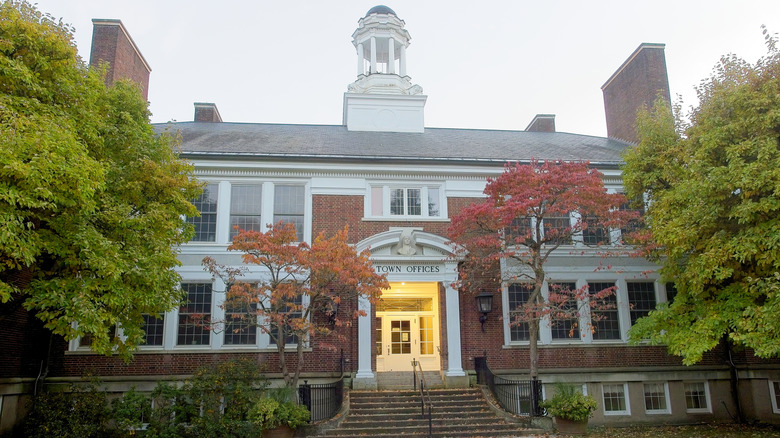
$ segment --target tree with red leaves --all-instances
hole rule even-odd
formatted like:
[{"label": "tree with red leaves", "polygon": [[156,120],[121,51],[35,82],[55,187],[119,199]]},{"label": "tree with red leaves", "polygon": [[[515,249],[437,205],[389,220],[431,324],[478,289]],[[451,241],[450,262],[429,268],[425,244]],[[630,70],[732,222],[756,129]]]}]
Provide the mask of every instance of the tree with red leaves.
[{"label": "tree with red leaves", "polygon": [[608,193],[604,186],[601,173],[586,162],[538,161],[533,160],[528,164],[507,164],[504,173],[494,179],[489,179],[484,192],[488,198],[466,208],[453,218],[449,231],[451,240],[458,245],[457,255],[462,258],[460,282],[461,290],[475,292],[516,283],[527,284],[529,291],[527,302],[509,310],[512,326],[527,324],[529,332],[530,375],[534,379],[538,374],[538,339],[541,321],[546,318],[554,319],[577,318],[585,305],[593,309],[604,304],[603,299],[614,293],[614,288],[591,292],[587,287],[574,290],[550,287],[546,297],[543,293],[543,285],[546,279],[545,265],[551,255],[564,244],[573,255],[576,245],[600,246],[616,244],[616,235],[609,229],[617,229],[632,217],[632,213],[619,208],[627,201],[622,194]]},{"label": "tree with red leaves", "polygon": [[[243,252],[242,259],[245,266],[237,267],[218,264],[210,256],[202,260],[207,270],[224,281],[226,285],[226,299],[224,305],[226,320],[222,323],[225,330],[241,330],[247,327],[258,327],[268,335],[277,348],[280,370],[288,387],[295,389],[303,366],[303,351],[314,335],[326,335],[332,333],[334,328],[345,324],[366,313],[356,307],[350,312],[338,310],[340,302],[357,302],[358,296],[365,296],[372,303],[379,299],[382,290],[389,287],[384,275],[379,275],[374,271],[367,252],[358,253],[347,242],[348,228],[327,239],[324,234],[319,234],[311,245],[298,241],[294,224],[279,222],[264,232],[241,230],[227,250]],[[255,282],[241,281],[247,264],[261,267],[262,280]],[[285,353],[286,344],[296,343],[297,365],[292,373],[288,366]],[[217,328],[221,325],[212,321],[212,327]]]}]

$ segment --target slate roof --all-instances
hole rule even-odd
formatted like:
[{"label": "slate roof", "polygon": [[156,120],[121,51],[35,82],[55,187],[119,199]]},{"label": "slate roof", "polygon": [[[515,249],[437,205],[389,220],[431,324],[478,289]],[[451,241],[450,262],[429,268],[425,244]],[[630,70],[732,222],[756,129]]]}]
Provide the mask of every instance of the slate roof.
[{"label": "slate roof", "polygon": [[335,161],[431,161],[455,164],[519,161],[538,159],[587,160],[594,164],[616,165],[622,162],[621,152],[630,145],[621,141],[599,137],[557,132],[553,133],[539,132],[473,129],[426,128],[424,133],[350,132],[342,125],[303,125],[281,124],[229,123],[180,122],[155,125],[157,130],[177,129],[182,133],[182,154],[189,158],[228,158],[259,159],[290,158]]}]

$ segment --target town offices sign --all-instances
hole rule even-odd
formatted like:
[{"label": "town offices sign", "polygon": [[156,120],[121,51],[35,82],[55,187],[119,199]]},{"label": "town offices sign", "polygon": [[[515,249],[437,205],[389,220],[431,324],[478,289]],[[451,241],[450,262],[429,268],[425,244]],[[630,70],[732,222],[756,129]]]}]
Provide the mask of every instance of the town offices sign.
[{"label": "town offices sign", "polygon": [[404,273],[407,274],[434,274],[443,272],[443,267],[440,265],[412,264],[374,264],[374,268],[377,273],[400,274]]}]

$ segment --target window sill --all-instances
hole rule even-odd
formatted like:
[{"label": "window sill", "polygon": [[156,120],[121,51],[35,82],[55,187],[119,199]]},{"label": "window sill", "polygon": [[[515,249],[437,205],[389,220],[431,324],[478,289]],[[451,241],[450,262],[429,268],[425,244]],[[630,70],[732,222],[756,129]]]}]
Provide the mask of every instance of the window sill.
[{"label": "window sill", "polygon": [[411,216],[393,216],[391,217],[363,217],[361,221],[368,222],[451,222],[450,218],[446,217],[433,217]]}]

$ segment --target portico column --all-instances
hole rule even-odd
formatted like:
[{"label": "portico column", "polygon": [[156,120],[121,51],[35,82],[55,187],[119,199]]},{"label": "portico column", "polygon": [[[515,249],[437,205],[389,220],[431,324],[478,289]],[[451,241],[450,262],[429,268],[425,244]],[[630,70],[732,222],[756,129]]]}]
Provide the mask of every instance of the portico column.
[{"label": "portico column", "polygon": [[371,342],[371,305],[368,299],[361,295],[358,300],[358,308],[366,314],[358,317],[358,368],[355,379],[374,379],[375,376],[371,366],[372,347]]},{"label": "portico column", "polygon": [[365,74],[364,69],[363,48],[363,44],[361,43],[360,42],[357,46],[358,62],[357,66],[358,70],[358,75],[363,75]]},{"label": "portico column", "polygon": [[445,374],[449,377],[461,377],[466,375],[462,367],[460,314],[459,305],[459,295],[457,290],[452,287],[452,283],[456,280],[457,272],[457,265],[453,263],[447,263],[445,266],[445,272],[454,272],[455,276],[449,278],[444,282],[445,286],[447,331],[448,368]]}]

